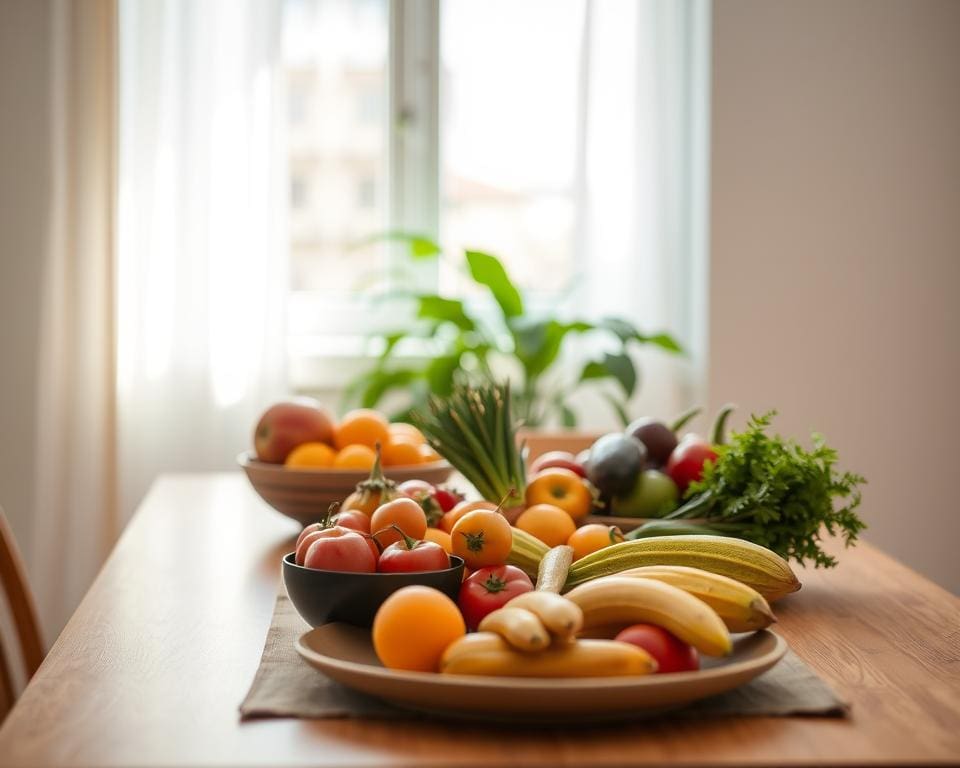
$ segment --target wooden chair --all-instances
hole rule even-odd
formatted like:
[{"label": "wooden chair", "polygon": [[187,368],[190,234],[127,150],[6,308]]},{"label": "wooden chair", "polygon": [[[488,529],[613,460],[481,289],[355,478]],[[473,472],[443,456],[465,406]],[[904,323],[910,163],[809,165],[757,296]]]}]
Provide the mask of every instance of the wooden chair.
[{"label": "wooden chair", "polygon": [[[44,654],[36,607],[26,579],[26,572],[11,530],[2,508],[0,508],[0,588],[5,596],[14,627],[26,678],[30,679],[42,662]],[[2,635],[0,638],[0,723],[15,702],[16,692],[13,682],[13,659],[5,648]]]}]

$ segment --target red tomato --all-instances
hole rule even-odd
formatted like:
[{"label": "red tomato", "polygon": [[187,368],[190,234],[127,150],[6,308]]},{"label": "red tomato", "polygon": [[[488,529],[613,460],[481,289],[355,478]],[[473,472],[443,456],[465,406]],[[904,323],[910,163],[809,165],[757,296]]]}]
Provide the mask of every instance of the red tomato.
[{"label": "red tomato", "polygon": [[337,526],[357,531],[366,534],[370,534],[370,517],[359,510],[346,510],[336,514],[332,519],[332,523]]},{"label": "red tomato", "polygon": [[464,499],[464,496],[458,492],[443,488],[438,488],[434,491],[433,497],[439,505],[441,509],[444,513],[448,512]]},{"label": "red tomato", "polygon": [[479,568],[462,583],[458,599],[458,604],[469,629],[474,630],[486,615],[501,607],[518,595],[533,590],[533,585],[529,577],[519,568],[509,565]]},{"label": "red tomato", "polygon": [[381,573],[420,572],[444,570],[450,568],[450,560],[448,554],[439,544],[429,541],[420,541],[407,537],[388,546],[380,556],[377,569]]},{"label": "red tomato", "polygon": [[684,437],[679,444],[671,453],[664,470],[677,485],[682,495],[690,483],[700,480],[705,462],[716,460],[717,454],[712,445],[698,437],[690,435]]},{"label": "red tomato", "polygon": [[342,572],[363,572],[372,573],[376,571],[376,560],[371,551],[368,540],[357,532],[342,528],[332,528],[319,533],[317,538],[313,540],[306,552],[303,564],[306,568]]},{"label": "red tomato", "polygon": [[304,565],[307,553],[311,545],[318,539],[341,536],[345,533],[350,532],[358,533],[365,541],[374,559],[375,564],[380,553],[380,549],[374,539],[365,537],[362,533],[344,526],[337,526],[322,528],[316,523],[307,527],[313,529],[313,525],[319,526],[310,531],[305,530],[300,539],[296,549],[295,562],[299,565]]},{"label": "red tomato", "polygon": [[626,628],[616,636],[615,640],[633,644],[647,651],[658,663],[658,673],[693,671],[699,669],[699,658],[696,650],[661,627],[650,624],[637,624]]}]

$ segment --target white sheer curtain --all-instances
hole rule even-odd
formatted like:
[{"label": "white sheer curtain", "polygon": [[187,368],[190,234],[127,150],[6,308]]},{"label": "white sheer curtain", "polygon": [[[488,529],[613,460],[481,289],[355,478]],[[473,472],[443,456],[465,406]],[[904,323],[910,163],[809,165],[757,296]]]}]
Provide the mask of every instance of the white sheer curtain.
[{"label": "white sheer curtain", "polygon": [[284,217],[287,183],[280,134],[282,123],[278,58],[280,3],[257,0],[120,0],[118,311],[118,394],[120,510],[128,515],[158,472],[228,468],[249,442],[257,412],[285,391],[283,330],[286,292]]},{"label": "white sheer curtain", "polygon": [[[595,316],[617,315],[630,319],[644,332],[665,329],[676,335],[689,355],[677,359],[652,350],[639,354],[641,385],[630,410],[635,415],[645,410],[664,417],[704,397],[707,256],[706,252],[709,96],[709,6],[706,0],[588,0],[585,7],[580,88],[580,118],[578,172],[578,250],[583,281],[574,299]],[[591,425],[614,424],[609,408],[593,403],[586,392],[577,397]]]}]

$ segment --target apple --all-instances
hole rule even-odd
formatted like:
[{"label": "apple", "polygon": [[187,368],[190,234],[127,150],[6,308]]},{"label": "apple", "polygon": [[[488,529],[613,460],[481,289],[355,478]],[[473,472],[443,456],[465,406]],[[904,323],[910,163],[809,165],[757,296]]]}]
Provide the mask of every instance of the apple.
[{"label": "apple", "polygon": [[303,443],[316,442],[332,444],[334,429],[334,421],[330,413],[316,401],[309,398],[299,398],[292,401],[277,403],[266,410],[259,420],[254,433],[254,446],[258,460],[269,463],[282,464],[292,450]]},{"label": "apple", "polygon": [[574,472],[582,478],[586,477],[586,473],[582,464],[576,460],[573,454],[565,451],[549,451],[537,457],[532,463],[530,469],[530,476],[535,475],[545,469],[552,468],[563,468]]},{"label": "apple", "polygon": [[699,658],[696,650],[661,627],[650,624],[637,624],[626,628],[616,636],[614,640],[632,644],[645,650],[657,661],[658,666],[657,673],[692,671],[699,669]]},{"label": "apple", "polygon": [[381,551],[374,539],[366,536],[360,531],[348,526],[340,524],[330,527],[324,527],[320,524],[314,524],[303,530],[296,544],[294,561],[298,565],[305,565],[307,554],[314,542],[321,539],[341,537],[347,533],[354,532],[361,536],[374,558],[375,563]]},{"label": "apple", "polygon": [[315,538],[307,550],[303,564],[306,568],[343,572],[362,572],[371,573],[376,572],[376,559],[372,552],[366,539],[359,533],[340,528],[331,528],[327,536]]},{"label": "apple", "polygon": [[625,495],[613,497],[610,504],[610,512],[616,516],[654,518],[661,517],[676,508],[679,497],[679,489],[671,478],[658,470],[648,469],[639,474],[633,488]]}]

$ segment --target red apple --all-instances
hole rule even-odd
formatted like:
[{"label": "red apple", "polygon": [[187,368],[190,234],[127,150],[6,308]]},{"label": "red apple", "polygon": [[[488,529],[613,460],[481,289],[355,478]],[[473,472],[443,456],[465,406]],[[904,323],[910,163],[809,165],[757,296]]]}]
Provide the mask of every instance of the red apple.
[{"label": "red apple", "polygon": [[294,401],[284,402],[273,405],[261,416],[254,433],[254,444],[257,457],[262,462],[282,464],[293,449],[306,442],[318,442],[333,444],[334,421],[330,413],[316,401],[309,398],[299,398]]},{"label": "red apple", "polygon": [[581,477],[585,477],[586,475],[584,468],[576,459],[573,454],[565,451],[549,451],[539,456],[532,463],[529,472],[531,476],[535,475],[544,469],[551,468],[560,468],[567,469],[574,472]]},{"label": "red apple", "polygon": [[337,532],[325,537],[319,537],[313,541],[306,553],[303,565],[308,568],[331,571],[346,572],[362,572],[371,573],[376,572],[376,559],[372,553],[367,540],[359,533],[345,529],[333,528],[328,531]]}]

